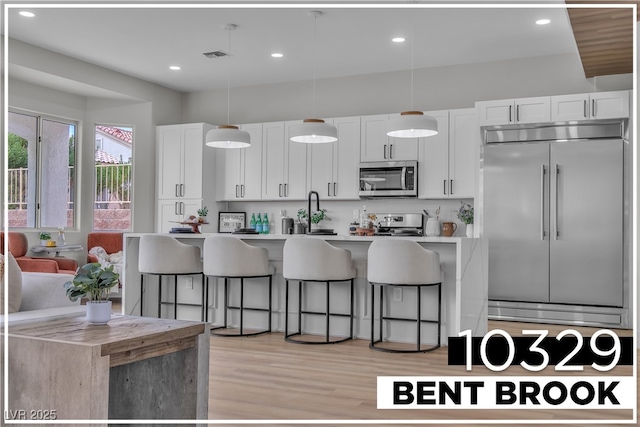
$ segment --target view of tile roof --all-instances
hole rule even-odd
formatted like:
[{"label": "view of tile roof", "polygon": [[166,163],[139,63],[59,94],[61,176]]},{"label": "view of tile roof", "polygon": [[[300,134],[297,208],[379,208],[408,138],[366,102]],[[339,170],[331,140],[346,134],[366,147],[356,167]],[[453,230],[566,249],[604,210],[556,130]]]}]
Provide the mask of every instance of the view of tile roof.
[{"label": "view of tile roof", "polygon": [[112,136],[112,137],[130,145],[132,145],[132,131],[127,131],[120,128],[114,127],[100,126],[96,126],[96,130]]},{"label": "view of tile roof", "polygon": [[119,159],[112,155],[101,150],[96,150],[95,155],[95,161],[99,163],[103,163],[112,164],[121,163]]}]

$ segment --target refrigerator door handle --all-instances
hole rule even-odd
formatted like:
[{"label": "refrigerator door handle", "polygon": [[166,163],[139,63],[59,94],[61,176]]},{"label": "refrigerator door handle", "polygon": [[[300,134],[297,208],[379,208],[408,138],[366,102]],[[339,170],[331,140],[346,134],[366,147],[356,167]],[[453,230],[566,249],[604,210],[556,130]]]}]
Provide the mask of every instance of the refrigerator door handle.
[{"label": "refrigerator door handle", "polygon": [[541,240],[545,240],[544,219],[544,214],[545,186],[544,184],[545,180],[545,166],[544,163],[541,167],[541,200],[540,205],[541,209],[540,214],[540,224]]},{"label": "refrigerator door handle", "polygon": [[559,186],[558,182],[559,178],[559,165],[555,164],[554,168],[555,168],[555,196],[554,219],[554,240],[558,240],[559,235],[558,224],[558,202],[559,198],[558,194]]}]

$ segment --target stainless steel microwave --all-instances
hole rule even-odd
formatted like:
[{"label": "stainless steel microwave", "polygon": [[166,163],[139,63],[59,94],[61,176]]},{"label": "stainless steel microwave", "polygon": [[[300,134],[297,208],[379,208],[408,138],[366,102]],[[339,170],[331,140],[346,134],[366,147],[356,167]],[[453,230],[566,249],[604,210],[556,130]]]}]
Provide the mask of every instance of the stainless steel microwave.
[{"label": "stainless steel microwave", "polygon": [[359,196],[363,198],[384,197],[417,197],[417,176],[418,166],[417,161],[405,161],[403,162],[383,162],[361,163],[359,171]]}]

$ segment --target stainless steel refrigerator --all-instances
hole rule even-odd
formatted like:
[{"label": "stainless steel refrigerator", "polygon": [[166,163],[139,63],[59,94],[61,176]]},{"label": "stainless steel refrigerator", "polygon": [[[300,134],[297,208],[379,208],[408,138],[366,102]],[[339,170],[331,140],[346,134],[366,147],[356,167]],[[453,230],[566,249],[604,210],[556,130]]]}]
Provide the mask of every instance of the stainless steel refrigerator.
[{"label": "stainless steel refrigerator", "polygon": [[565,322],[583,324],[622,325],[622,309],[624,305],[624,237],[625,228],[624,195],[624,143],[621,124],[579,126],[554,126],[526,129],[486,129],[482,160],[483,218],[483,236],[489,240],[489,285],[490,313],[495,318]]}]

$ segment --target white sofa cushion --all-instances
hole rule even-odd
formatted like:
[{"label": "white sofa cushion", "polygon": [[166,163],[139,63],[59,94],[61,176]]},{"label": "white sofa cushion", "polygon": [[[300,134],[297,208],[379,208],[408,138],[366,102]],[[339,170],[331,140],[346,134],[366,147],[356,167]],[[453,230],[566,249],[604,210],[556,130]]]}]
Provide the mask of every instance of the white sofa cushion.
[{"label": "white sofa cushion", "polygon": [[[8,289],[8,313],[13,313],[19,311],[23,297],[22,294],[22,273],[20,267],[11,253],[6,256],[3,256],[2,265],[4,270],[5,260],[6,262]],[[4,298],[5,292],[4,279],[4,275],[3,273],[0,280],[2,284],[1,288],[2,292],[0,296],[0,313],[4,314],[4,307],[5,303]]]},{"label": "white sofa cushion", "polygon": [[72,303],[66,295],[64,284],[68,281],[72,281],[75,276],[68,274],[25,272],[22,275],[22,303],[20,307],[20,311],[27,311],[69,306],[80,305],[80,299]]}]

